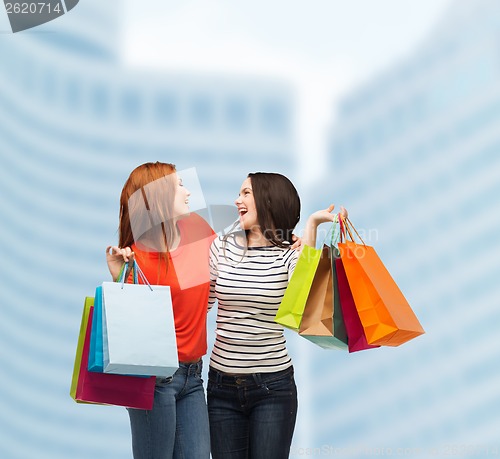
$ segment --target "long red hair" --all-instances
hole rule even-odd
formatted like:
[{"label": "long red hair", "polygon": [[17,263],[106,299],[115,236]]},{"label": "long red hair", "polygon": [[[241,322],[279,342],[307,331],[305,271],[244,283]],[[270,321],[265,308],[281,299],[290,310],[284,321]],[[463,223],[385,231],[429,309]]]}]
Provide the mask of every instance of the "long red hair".
[{"label": "long red hair", "polygon": [[[144,189],[150,183],[176,172],[175,165],[168,163],[154,162],[156,163],[149,162],[136,167],[131,173],[124,185],[121,193],[120,202],[119,231],[119,247],[130,247],[135,241],[131,221],[129,205],[130,199],[134,193],[141,190],[145,200],[146,200]],[[158,208],[164,207],[164,213],[167,214],[172,207],[175,191],[172,181],[164,181],[171,189],[166,196],[154,196],[156,203],[149,203],[146,201],[146,206],[149,210],[149,205],[154,205]],[[173,229],[166,215],[161,223],[166,251],[168,251],[168,243],[171,239]],[[149,200],[152,200],[150,195]],[[171,202],[164,202],[166,200]]]}]

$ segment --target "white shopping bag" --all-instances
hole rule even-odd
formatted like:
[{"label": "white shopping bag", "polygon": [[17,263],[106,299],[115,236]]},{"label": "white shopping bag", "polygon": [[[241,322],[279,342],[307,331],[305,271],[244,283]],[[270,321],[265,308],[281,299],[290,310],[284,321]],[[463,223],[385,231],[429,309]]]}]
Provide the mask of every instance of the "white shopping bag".
[{"label": "white shopping bag", "polygon": [[103,341],[104,373],[136,375],[172,376],[178,368],[178,357],[170,287],[153,285],[129,284],[118,282],[104,282],[102,286],[103,296],[102,314],[103,328]]}]

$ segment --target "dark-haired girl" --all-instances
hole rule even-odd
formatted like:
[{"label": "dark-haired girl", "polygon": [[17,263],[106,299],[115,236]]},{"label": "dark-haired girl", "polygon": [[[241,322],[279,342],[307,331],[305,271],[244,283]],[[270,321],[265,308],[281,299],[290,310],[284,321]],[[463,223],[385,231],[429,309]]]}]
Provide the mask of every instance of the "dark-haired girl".
[{"label": "dark-haired girl", "polygon": [[[295,424],[297,409],[297,393],[292,362],[287,351],[283,328],[273,321],[294,269],[299,253],[292,249],[292,232],[299,220],[300,212],[300,198],[291,181],[279,174],[255,173],[249,175],[242,185],[236,202],[241,231],[217,238],[213,241],[210,251],[210,268],[211,284],[210,307],[217,298],[218,306],[215,344],[211,355],[207,393],[210,424],[211,450],[213,459],[288,459]],[[317,226],[322,222],[333,221],[332,206],[311,215],[308,219],[302,240],[303,244],[315,246]]]}]

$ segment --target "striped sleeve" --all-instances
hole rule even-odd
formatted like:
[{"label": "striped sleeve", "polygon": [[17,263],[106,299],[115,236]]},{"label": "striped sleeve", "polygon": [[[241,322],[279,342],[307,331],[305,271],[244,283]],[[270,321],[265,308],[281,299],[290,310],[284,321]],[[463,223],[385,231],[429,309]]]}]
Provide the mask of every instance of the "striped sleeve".
[{"label": "striped sleeve", "polygon": [[209,261],[210,279],[210,286],[208,304],[208,311],[214,306],[216,299],[215,289],[218,276],[218,258],[220,247],[220,240],[217,236],[213,241],[210,247]]},{"label": "striped sleeve", "polygon": [[287,270],[288,274],[288,282],[291,278],[297,263],[297,261],[300,255],[300,251],[297,249],[295,250],[289,250],[285,253],[283,258],[284,260],[284,264]]}]

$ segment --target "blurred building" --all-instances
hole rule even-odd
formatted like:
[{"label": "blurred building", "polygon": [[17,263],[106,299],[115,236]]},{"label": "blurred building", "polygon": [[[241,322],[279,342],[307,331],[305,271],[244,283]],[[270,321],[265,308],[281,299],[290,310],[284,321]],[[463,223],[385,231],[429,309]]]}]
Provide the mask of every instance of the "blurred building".
[{"label": "blurred building", "polygon": [[494,0],[469,1],[457,0],[434,31],[416,52],[346,96],[339,107],[331,132],[328,177],[320,187],[338,203],[347,207],[352,221],[368,244],[374,246],[422,322],[427,334],[398,348],[376,349],[348,355],[309,348],[311,373],[318,376],[314,386],[306,393],[308,416],[311,420],[310,445],[335,456],[349,458],[388,454],[422,457],[444,457],[450,454],[483,457],[499,453],[497,428],[500,423],[500,378],[498,328],[500,313],[498,306],[500,261],[500,153],[500,4]]},{"label": "blurred building", "polygon": [[0,35],[0,202],[2,253],[0,344],[0,407],[0,457],[45,459],[102,457],[115,458],[131,457],[128,418],[124,408],[77,405],[68,396],[84,296],[93,296],[95,287],[108,278],[103,249],[117,240],[118,204],[122,185],[132,169],[145,161],[175,162],[179,169],[196,167],[207,204],[232,204],[246,173],[258,170],[278,170],[291,174],[294,169],[292,127],[293,95],[283,82],[251,78],[228,78],[212,75],[189,75],[124,69],[119,60],[121,2],[84,1],[64,16],[29,32]]}]

